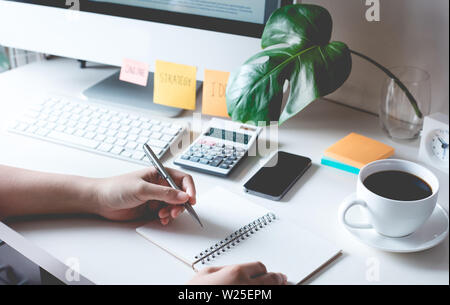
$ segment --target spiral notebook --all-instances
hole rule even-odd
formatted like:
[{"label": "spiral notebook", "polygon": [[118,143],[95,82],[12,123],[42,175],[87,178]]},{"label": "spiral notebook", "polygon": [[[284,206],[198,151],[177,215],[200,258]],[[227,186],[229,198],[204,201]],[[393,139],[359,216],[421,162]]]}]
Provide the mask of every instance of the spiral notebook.
[{"label": "spiral notebook", "polygon": [[216,187],[199,198],[195,209],[203,223],[204,229],[187,213],[183,214],[167,227],[163,227],[157,222],[151,222],[135,230],[145,238],[177,258],[196,271],[209,266],[223,266],[258,261],[262,261],[270,272],[282,272],[288,276],[288,281],[293,284],[302,283],[316,273],[330,264],[340,256],[341,252],[336,246],[310,232],[303,230],[288,220],[279,217],[274,213],[220,187]]}]

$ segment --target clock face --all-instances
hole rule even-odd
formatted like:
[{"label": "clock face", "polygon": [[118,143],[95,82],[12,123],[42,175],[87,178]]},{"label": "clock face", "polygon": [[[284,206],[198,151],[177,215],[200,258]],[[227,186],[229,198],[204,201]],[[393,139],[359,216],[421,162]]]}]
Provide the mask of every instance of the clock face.
[{"label": "clock face", "polygon": [[443,162],[448,162],[449,160],[449,131],[447,130],[436,130],[432,138],[431,143],[431,152],[433,153],[434,157]]}]

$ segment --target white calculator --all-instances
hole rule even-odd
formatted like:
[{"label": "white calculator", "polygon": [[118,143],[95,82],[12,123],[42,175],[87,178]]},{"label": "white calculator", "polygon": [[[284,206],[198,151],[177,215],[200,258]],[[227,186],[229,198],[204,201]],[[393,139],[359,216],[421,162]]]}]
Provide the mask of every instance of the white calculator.
[{"label": "white calculator", "polygon": [[227,176],[247,155],[249,150],[255,143],[262,129],[255,126],[218,119],[212,119],[209,125],[189,148],[174,161],[176,165],[193,170],[220,176]]}]

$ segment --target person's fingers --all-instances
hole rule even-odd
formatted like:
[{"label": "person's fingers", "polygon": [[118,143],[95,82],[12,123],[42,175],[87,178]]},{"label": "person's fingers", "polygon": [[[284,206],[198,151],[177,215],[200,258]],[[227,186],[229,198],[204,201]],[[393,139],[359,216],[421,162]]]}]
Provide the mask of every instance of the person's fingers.
[{"label": "person's fingers", "polygon": [[165,208],[160,209],[158,213],[158,217],[161,219],[170,217],[170,208],[167,207]]},{"label": "person's fingers", "polygon": [[160,223],[164,226],[168,225],[169,221],[170,223],[170,218],[168,217],[166,218],[160,219]]},{"label": "person's fingers", "polygon": [[168,173],[170,174],[180,188],[190,196],[190,203],[195,205],[196,201],[196,191],[195,184],[192,177],[190,175],[174,169],[167,168]]},{"label": "person's fingers", "polygon": [[267,273],[260,276],[256,277],[252,279],[253,284],[258,285],[283,285],[287,283],[287,278],[284,274],[278,273]]},{"label": "person's fingers", "polygon": [[169,204],[184,204],[189,200],[190,196],[186,193],[182,191],[176,190],[169,187],[157,185],[151,183],[143,182],[140,187],[138,191],[138,197],[142,200],[146,201],[151,200],[157,200],[162,201]]},{"label": "person's fingers", "polygon": [[220,270],[224,269],[224,266],[220,266],[214,267],[214,266],[212,267],[206,267],[202,269],[201,269],[200,273],[207,274],[209,274],[220,271]]},{"label": "person's fingers", "polygon": [[184,207],[180,206],[181,207],[172,207],[170,211],[170,216],[173,218],[177,218],[180,214],[184,212]]},{"label": "person's fingers", "polygon": [[160,207],[160,205],[158,201],[149,201],[147,202],[148,208],[151,211],[155,211],[159,209]]},{"label": "person's fingers", "polygon": [[267,273],[267,270],[264,264],[260,262],[250,262],[252,263],[248,263],[239,265],[246,274],[251,278],[259,276]]}]

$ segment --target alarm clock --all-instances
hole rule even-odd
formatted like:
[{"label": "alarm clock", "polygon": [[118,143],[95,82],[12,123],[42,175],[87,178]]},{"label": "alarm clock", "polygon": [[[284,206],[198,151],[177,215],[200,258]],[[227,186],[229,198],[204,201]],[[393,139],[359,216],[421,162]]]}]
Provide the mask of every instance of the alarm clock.
[{"label": "alarm clock", "polygon": [[430,165],[447,173],[449,172],[449,156],[450,152],[449,141],[449,116],[441,113],[436,113],[429,116],[425,117],[420,146],[419,155],[420,160]]}]

